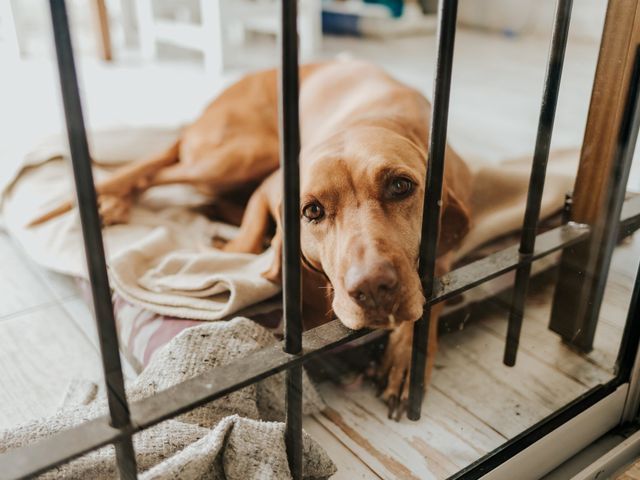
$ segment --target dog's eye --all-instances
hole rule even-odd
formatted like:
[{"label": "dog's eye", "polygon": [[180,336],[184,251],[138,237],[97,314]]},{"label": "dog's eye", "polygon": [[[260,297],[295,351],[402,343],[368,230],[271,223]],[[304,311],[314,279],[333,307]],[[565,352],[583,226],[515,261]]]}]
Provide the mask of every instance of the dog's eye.
[{"label": "dog's eye", "polygon": [[324,215],[324,209],[320,204],[316,203],[310,203],[304,207],[303,212],[304,217],[311,221],[317,221],[321,219]]},{"label": "dog's eye", "polygon": [[413,189],[414,185],[412,181],[404,177],[396,177],[391,180],[389,187],[389,191],[392,197],[399,198],[405,197],[411,193]]}]

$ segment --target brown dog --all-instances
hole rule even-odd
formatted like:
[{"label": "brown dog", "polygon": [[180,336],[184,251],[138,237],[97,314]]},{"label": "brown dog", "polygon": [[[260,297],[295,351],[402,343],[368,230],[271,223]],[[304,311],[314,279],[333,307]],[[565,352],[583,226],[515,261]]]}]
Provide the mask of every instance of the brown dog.
[{"label": "brown dog", "polygon": [[[390,77],[378,67],[362,62],[348,61],[303,66],[300,71],[301,163],[301,230],[302,260],[305,267],[305,305],[320,311],[321,322],[330,308],[345,325],[354,329],[365,327],[392,329],[390,339],[377,379],[385,385],[383,397],[390,407],[389,416],[401,417],[407,401],[413,322],[421,316],[424,302],[417,266],[425,179],[430,107],[424,96]],[[272,70],[249,75],[231,86],[212,102],[197,121],[183,131],[178,143],[160,156],[131,164],[97,187],[100,211],[105,224],[125,222],[134,196],[152,186],[173,183],[189,183],[216,198],[259,183],[245,209],[239,236],[223,247],[228,251],[261,252],[272,218],[277,228],[271,244],[275,247],[274,265],[264,276],[279,281],[281,244],[280,217],[282,194],[279,165],[276,72]],[[469,171],[453,150],[447,148],[437,272],[440,276],[450,268],[449,252],[456,247],[469,229],[468,201]],[[434,308],[427,374],[431,374],[435,356],[438,307]],[[41,222],[73,207],[70,203],[32,222]],[[317,289],[330,292],[330,307]]]}]

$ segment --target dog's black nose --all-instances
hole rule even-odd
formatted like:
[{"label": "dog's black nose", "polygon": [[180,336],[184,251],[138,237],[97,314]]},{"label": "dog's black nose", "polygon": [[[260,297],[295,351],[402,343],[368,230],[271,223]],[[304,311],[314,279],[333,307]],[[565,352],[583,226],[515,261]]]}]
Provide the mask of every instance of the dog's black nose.
[{"label": "dog's black nose", "polygon": [[370,265],[358,264],[353,265],[348,269],[344,279],[345,287],[351,297],[355,300],[357,304],[364,308],[375,308],[390,309],[395,301],[395,295],[398,285],[398,278],[396,270],[392,263],[386,260],[382,260]]}]

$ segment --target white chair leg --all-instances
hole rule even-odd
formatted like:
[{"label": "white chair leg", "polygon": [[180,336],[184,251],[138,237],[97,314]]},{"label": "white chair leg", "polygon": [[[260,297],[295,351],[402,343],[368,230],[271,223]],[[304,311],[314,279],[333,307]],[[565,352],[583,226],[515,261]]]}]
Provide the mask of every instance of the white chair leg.
[{"label": "white chair leg", "polygon": [[156,58],[157,50],[154,25],[154,21],[152,0],[133,0],[136,8],[138,31],[138,36],[141,53],[143,57],[148,60]]},{"label": "white chair leg", "polygon": [[124,42],[127,47],[131,47],[135,46],[138,40],[137,35],[138,37],[136,26],[136,0],[120,0],[120,6],[122,14],[122,24],[124,36]]},{"label": "white chair leg", "polygon": [[2,39],[2,43],[0,45],[0,51],[5,50],[8,58],[12,60],[19,60],[21,53],[20,46],[11,3],[11,0],[0,0],[0,25],[2,29],[1,35]]},{"label": "white chair leg", "polygon": [[299,21],[300,53],[301,59],[306,60],[312,58],[315,53],[319,51],[321,47],[322,37],[321,10],[321,0],[304,0],[302,3],[298,21]]},{"label": "white chair leg", "polygon": [[224,0],[200,0],[200,4],[202,23],[202,35],[205,72],[213,78],[217,78],[223,74],[225,67],[226,36],[223,22],[224,16]]}]

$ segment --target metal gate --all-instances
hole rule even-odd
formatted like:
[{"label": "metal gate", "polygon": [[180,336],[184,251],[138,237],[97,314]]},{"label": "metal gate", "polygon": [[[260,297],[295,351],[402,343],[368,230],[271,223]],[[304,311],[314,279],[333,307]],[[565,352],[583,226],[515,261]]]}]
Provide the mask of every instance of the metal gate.
[{"label": "metal gate", "polygon": [[[0,478],[24,478],[36,475],[107,444],[115,444],[118,468],[123,479],[136,479],[136,461],[131,435],[279,372],[286,371],[286,448],[293,478],[302,479],[302,367],[306,361],[334,347],[371,334],[369,330],[351,331],[336,320],[306,332],[302,332],[299,200],[300,193],[298,157],[300,149],[298,93],[297,1],[281,1],[280,137],[284,195],[283,298],[285,326],[285,341],[204,373],[140,401],[129,403],[125,392],[93,178],[73,56],[65,0],[50,0],[50,5],[65,116],[95,313],[98,329],[109,410],[108,414],[30,445],[0,455]],[[615,241],[640,227],[640,202],[637,198],[625,201],[624,195],[640,121],[640,54],[636,53],[633,71],[629,81],[624,115],[618,134],[613,170],[605,196],[609,215],[591,226],[569,222],[542,234],[536,234],[571,14],[572,0],[558,0],[541,106],[520,247],[511,247],[446,274],[440,279],[434,278],[455,35],[456,31],[457,0],[440,0],[437,58],[420,249],[419,272],[427,300],[422,317],[414,326],[408,417],[412,420],[420,419],[431,306],[514,269],[516,273],[504,358],[505,365],[515,364],[532,262],[555,251],[588,242],[598,250],[596,286],[601,295],[587,304],[596,318]],[[640,334],[639,322],[627,322],[618,361],[618,374],[613,380],[592,390],[460,472],[454,478],[478,478],[613,391],[619,385],[628,381]],[[637,278],[629,316],[639,313],[640,288]]]}]

